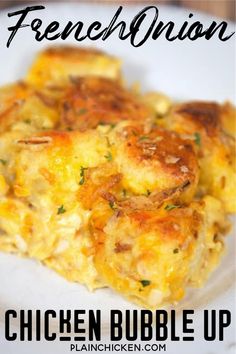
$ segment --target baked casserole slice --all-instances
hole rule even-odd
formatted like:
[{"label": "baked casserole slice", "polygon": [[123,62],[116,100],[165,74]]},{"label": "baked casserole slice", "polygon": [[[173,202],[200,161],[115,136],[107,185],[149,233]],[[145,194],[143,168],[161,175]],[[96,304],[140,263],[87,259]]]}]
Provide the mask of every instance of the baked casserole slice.
[{"label": "baked casserole slice", "polygon": [[229,104],[223,106],[205,102],[192,102],[178,105],[160,93],[143,94],[125,87],[120,72],[120,61],[103,53],[88,49],[59,47],[48,49],[40,53],[24,81],[0,88],[0,250],[37,259],[69,280],[83,284],[90,290],[103,287],[110,287],[133,302],[152,309],[169,304],[174,304],[183,298],[187,288],[201,286],[218,264],[224,249],[224,236],[229,228],[227,213],[234,211],[233,194],[235,190],[233,119],[235,109]]}]

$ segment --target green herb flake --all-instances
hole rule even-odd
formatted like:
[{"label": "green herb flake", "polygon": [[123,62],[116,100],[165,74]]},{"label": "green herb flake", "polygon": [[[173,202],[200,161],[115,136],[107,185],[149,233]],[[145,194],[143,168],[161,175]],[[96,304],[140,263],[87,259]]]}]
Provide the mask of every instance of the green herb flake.
[{"label": "green herb flake", "polygon": [[115,210],[116,209],[116,205],[114,201],[109,201],[109,205],[112,210]]},{"label": "green herb flake", "polygon": [[149,196],[151,193],[152,192],[148,189],[147,188],[146,195],[147,196]]},{"label": "green herb flake", "polygon": [[82,108],[78,110],[77,115],[82,115],[86,113],[87,113],[87,109],[83,108]]},{"label": "green herb flake", "polygon": [[122,190],[123,196],[124,197],[128,196],[127,195],[127,193],[126,189],[124,189]]},{"label": "green herb flake", "polygon": [[84,176],[80,179],[79,184],[79,185],[83,185],[85,180],[84,177]]},{"label": "green herb flake", "polygon": [[194,134],[194,139],[195,143],[199,146],[201,145],[201,137],[200,133],[196,132]]},{"label": "green herb flake", "polygon": [[177,248],[176,247],[173,251],[174,255],[175,254],[179,253],[179,249]]},{"label": "green herb flake", "polygon": [[111,147],[111,144],[109,139],[106,135],[106,140],[108,148],[109,147]]},{"label": "green herb flake", "polygon": [[66,210],[62,204],[58,209],[57,213],[58,215],[62,214],[66,212]]},{"label": "green herb flake", "polygon": [[149,280],[140,280],[140,284],[141,283],[143,287],[149,286],[151,283],[151,281]]},{"label": "green herb flake", "polygon": [[111,162],[113,158],[111,152],[109,152],[105,155],[104,156],[109,162]]},{"label": "green herb flake", "polygon": [[29,124],[31,124],[31,120],[30,119],[26,119],[25,118],[24,123]]},{"label": "green herb flake", "polygon": [[3,159],[0,159],[0,162],[3,163],[1,164],[5,166],[7,163],[7,161]]},{"label": "green herb flake", "polygon": [[172,204],[167,204],[164,209],[168,211],[170,211],[174,209],[181,207],[180,206]]},{"label": "green herb flake", "polygon": [[142,136],[139,138],[139,142],[140,141],[148,140],[150,138],[147,136]]},{"label": "green herb flake", "polygon": [[81,166],[80,169],[80,176],[81,178],[79,182],[79,185],[83,185],[85,181],[84,171],[88,169],[89,168],[85,168]]}]

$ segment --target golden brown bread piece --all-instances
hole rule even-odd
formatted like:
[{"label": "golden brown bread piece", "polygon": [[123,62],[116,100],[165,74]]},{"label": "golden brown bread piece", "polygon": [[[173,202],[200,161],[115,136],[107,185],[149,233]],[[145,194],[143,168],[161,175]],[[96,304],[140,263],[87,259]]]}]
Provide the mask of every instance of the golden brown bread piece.
[{"label": "golden brown bread piece", "polygon": [[119,82],[107,78],[87,77],[73,79],[73,84],[69,86],[61,103],[60,114],[60,128],[65,129],[75,129],[84,130],[95,127],[100,124],[109,124],[113,125],[122,120],[128,120],[141,121],[151,119],[152,115],[151,109],[143,102],[140,96],[136,95],[122,86]]},{"label": "golden brown bread piece", "polygon": [[58,100],[62,91],[53,92],[52,90],[38,90],[22,81],[0,88],[0,98],[1,102],[0,109],[0,132],[4,132],[8,130],[15,129],[23,130],[27,129],[34,130],[39,130],[47,128],[53,128],[58,118]]},{"label": "golden brown bread piece", "polygon": [[92,75],[95,76],[104,77],[116,80],[120,80],[121,77],[120,68],[121,63],[119,59],[108,55],[103,52],[93,48],[66,46],[58,46],[56,47],[50,47],[40,52],[33,64],[27,75],[26,80],[30,84],[40,88],[53,86],[64,85],[69,82],[70,78]]},{"label": "golden brown bread piece", "polygon": [[183,137],[195,141],[196,150],[199,158],[200,170],[200,177],[199,192],[204,194],[208,193],[218,198],[223,201],[226,212],[236,212],[236,202],[234,197],[236,181],[235,174],[236,167],[235,162],[235,136],[232,130],[230,136],[226,126],[231,127],[236,118],[235,109],[231,106],[223,105],[213,102],[200,102],[196,101],[176,105],[170,114],[165,118],[164,125],[169,129],[178,133]]},{"label": "golden brown bread piece", "polygon": [[212,197],[206,197],[200,202],[191,202],[188,207],[178,207],[171,209],[165,204],[154,211],[142,210],[137,211],[115,210],[112,217],[104,205],[93,209],[91,220],[91,231],[95,241],[94,265],[105,283],[132,301],[146,307],[154,309],[160,306],[179,301],[184,295],[187,286],[200,286],[214,266],[218,263],[223,248],[223,242],[220,236],[221,232],[218,225],[224,225],[224,217],[221,212],[221,203]]},{"label": "golden brown bread piece", "polygon": [[135,194],[148,194],[152,192],[158,193],[169,188],[176,188],[184,185],[185,187],[181,194],[182,202],[186,202],[191,200],[196,190],[199,175],[198,162],[191,141],[186,141],[180,138],[177,134],[149,124],[137,126],[136,122],[125,122],[118,125],[111,131],[109,139],[111,146],[111,150],[120,173],[123,173],[123,183],[125,188]]}]

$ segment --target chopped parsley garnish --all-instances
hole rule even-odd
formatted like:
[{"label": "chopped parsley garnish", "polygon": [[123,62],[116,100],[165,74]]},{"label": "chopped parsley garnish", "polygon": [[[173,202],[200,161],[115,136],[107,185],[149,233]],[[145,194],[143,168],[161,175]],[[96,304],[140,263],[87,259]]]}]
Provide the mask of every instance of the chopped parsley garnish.
[{"label": "chopped parsley garnish", "polygon": [[109,139],[106,135],[107,146],[110,147],[111,147],[111,144]]},{"label": "chopped parsley garnish", "polygon": [[58,209],[57,214],[59,214],[57,215],[62,214],[66,212],[66,210],[62,204]]},{"label": "chopped parsley garnish", "polygon": [[105,126],[110,126],[111,129],[115,128],[116,124],[114,123],[112,123],[100,121],[98,124],[98,125]]},{"label": "chopped parsley garnish", "polygon": [[143,287],[149,286],[151,283],[151,281],[149,280],[140,280],[140,284],[141,283]]},{"label": "chopped parsley garnish", "polygon": [[82,115],[86,113],[87,113],[87,109],[83,108],[82,108],[78,110],[77,115]]},{"label": "chopped parsley garnish", "polygon": [[109,162],[111,162],[113,158],[111,152],[109,152],[105,155],[104,156]]},{"label": "chopped parsley garnish", "polygon": [[31,124],[31,120],[30,119],[26,119],[25,118],[24,123],[29,124]]},{"label": "chopped parsley garnish", "polygon": [[0,162],[3,163],[1,164],[5,166],[7,163],[7,161],[3,159],[0,159]]},{"label": "chopped parsley garnish", "polygon": [[146,195],[147,196],[149,196],[151,193],[152,192],[148,189],[147,188]]},{"label": "chopped parsley garnish", "polygon": [[116,209],[116,205],[114,201],[109,201],[109,205],[112,210],[115,210]]},{"label": "chopped parsley garnish", "polygon": [[170,211],[176,208],[179,208],[180,206],[172,204],[167,204],[164,209],[168,211]]},{"label": "chopped parsley garnish", "polygon": [[139,139],[139,141],[141,141],[149,139],[149,137],[147,136],[141,136]]},{"label": "chopped parsley garnish", "polygon": [[126,189],[123,189],[122,192],[124,197],[128,196],[127,195],[127,193]]},{"label": "chopped parsley garnish", "polygon": [[195,143],[199,146],[201,145],[201,137],[200,133],[196,132],[194,134],[194,139]]},{"label": "chopped parsley garnish", "polygon": [[83,185],[85,180],[84,171],[88,169],[89,168],[85,168],[81,166],[80,169],[80,176],[81,178],[79,182],[79,185]]},{"label": "chopped parsley garnish", "polygon": [[177,248],[176,247],[173,251],[174,255],[175,254],[179,253],[179,249]]}]

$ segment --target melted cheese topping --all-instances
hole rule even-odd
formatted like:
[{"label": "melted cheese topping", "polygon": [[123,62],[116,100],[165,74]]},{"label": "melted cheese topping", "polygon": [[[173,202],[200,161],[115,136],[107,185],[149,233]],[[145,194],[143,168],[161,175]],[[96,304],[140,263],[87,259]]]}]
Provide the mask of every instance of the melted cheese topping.
[{"label": "melted cheese topping", "polygon": [[37,259],[69,280],[84,284],[91,290],[101,287],[109,286],[134,302],[153,309],[164,304],[175,303],[182,299],[188,286],[201,286],[218,263],[224,247],[222,235],[227,232],[229,224],[225,213],[235,211],[235,203],[233,197],[235,190],[233,119],[235,111],[229,103],[222,106],[214,103],[194,102],[175,106],[166,96],[159,93],[141,94],[125,87],[121,82],[119,60],[94,50],[58,47],[40,53],[28,74],[26,80],[0,89],[0,250],[19,254]]}]

